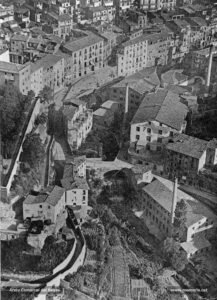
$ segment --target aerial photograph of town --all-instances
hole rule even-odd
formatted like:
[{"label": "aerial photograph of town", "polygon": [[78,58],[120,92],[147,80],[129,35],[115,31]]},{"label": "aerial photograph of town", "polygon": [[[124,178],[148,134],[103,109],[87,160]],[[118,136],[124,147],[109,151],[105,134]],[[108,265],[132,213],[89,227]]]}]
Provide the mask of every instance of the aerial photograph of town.
[{"label": "aerial photograph of town", "polygon": [[1,273],[0,293],[3,300],[217,300],[217,0],[0,0],[0,174],[1,178],[0,201]]}]

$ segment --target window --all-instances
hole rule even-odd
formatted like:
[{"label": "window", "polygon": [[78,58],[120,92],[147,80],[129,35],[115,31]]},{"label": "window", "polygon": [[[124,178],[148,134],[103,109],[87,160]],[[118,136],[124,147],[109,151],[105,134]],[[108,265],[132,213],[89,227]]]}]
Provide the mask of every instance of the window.
[{"label": "window", "polygon": [[147,133],[151,133],[151,129],[149,128],[147,128]]},{"label": "window", "polygon": [[138,135],[136,135],[136,139],[139,140],[140,136]]},{"label": "window", "polygon": [[160,130],[159,129],[158,134],[162,135],[162,130]]},{"label": "window", "polygon": [[149,150],[150,150],[150,145],[146,145],[146,149]]},{"label": "window", "polygon": [[151,125],[151,121],[149,121],[148,124]]},{"label": "window", "polygon": [[159,153],[161,151],[161,147],[160,146],[156,146],[158,147],[156,148]]},{"label": "window", "polygon": [[39,208],[42,208],[42,205],[39,205]]},{"label": "window", "polygon": [[140,127],[136,127],[136,131],[140,131]]},{"label": "window", "polygon": [[157,138],[157,142],[162,143],[162,138]]},{"label": "window", "polygon": [[146,137],[146,140],[150,142],[151,142],[151,137],[147,136],[149,137]]},{"label": "window", "polygon": [[170,135],[170,137],[173,137],[173,132],[171,130]]}]

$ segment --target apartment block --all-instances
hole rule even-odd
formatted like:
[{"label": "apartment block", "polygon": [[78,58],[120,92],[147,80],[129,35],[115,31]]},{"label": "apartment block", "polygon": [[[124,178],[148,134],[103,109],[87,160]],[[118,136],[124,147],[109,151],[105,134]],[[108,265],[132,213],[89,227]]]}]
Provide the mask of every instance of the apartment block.
[{"label": "apartment block", "polygon": [[90,131],[91,131],[93,122],[93,114],[92,110],[88,109],[87,109],[86,105],[83,101],[79,100],[71,100],[64,103],[63,114],[65,121],[65,126],[66,134],[69,145],[72,150],[74,150],[78,149],[85,140]]},{"label": "apartment block", "polygon": [[47,24],[43,26],[44,31],[45,30],[47,29],[48,33],[53,33],[53,34],[58,36],[61,38],[65,39],[71,32],[73,28],[73,16],[69,14],[62,14],[58,15],[58,14],[52,11],[51,11],[46,15],[47,17]]},{"label": "apartment block", "polygon": [[145,36],[140,32],[139,36],[131,39],[128,41],[123,43],[117,54],[117,56],[118,76],[128,76],[141,70],[147,66],[147,48],[148,42]]},{"label": "apartment block", "polygon": [[81,8],[90,7],[100,7],[102,5],[102,1],[100,0],[80,0],[80,6]]},{"label": "apartment block", "polygon": [[[53,93],[57,92],[58,91],[63,87],[64,83],[65,75],[64,62],[64,58],[61,57],[56,55],[49,54],[44,56],[31,65],[33,70],[32,74],[32,78],[36,79],[36,77],[40,79],[37,75],[36,72],[40,72],[41,68],[43,68],[43,76],[42,78],[43,82],[43,86],[48,86],[52,89]],[[37,90],[39,90],[40,82],[42,81],[39,81],[38,85]]]},{"label": "apartment block", "polygon": [[14,9],[14,20],[18,23],[21,28],[28,28],[30,23],[30,10],[28,8],[24,7],[18,7]]},{"label": "apartment block", "polygon": [[43,66],[38,64],[31,63],[31,72],[30,76],[31,82],[31,90],[34,91],[36,97],[37,96],[38,96],[40,92],[41,91],[42,91],[45,85],[43,78]]},{"label": "apartment block", "polygon": [[22,65],[17,64],[3,61],[0,61],[0,84],[3,85],[7,83],[17,87],[20,92],[25,95],[31,90],[31,81],[30,76],[31,72],[30,63],[29,63]]},{"label": "apartment block", "polygon": [[132,120],[131,125],[130,142],[135,144],[135,151],[137,154],[142,153],[145,149],[155,151],[162,151],[164,143],[167,143],[170,138],[177,132],[184,132],[187,124],[185,120],[187,115],[188,110],[186,106],[181,103],[179,95],[167,90],[158,90],[157,92],[146,95],[143,100]]},{"label": "apartment block", "polygon": [[95,7],[86,7],[85,10],[85,18],[93,23],[99,22],[111,22],[115,17],[115,11],[116,13],[115,7],[111,6],[99,6]]},{"label": "apartment block", "polygon": [[147,24],[147,14],[146,12],[142,12],[134,9],[127,9],[126,12],[123,13],[116,18],[116,22],[118,26],[122,29],[123,29],[126,34],[132,33],[136,30],[143,28],[145,28]]},{"label": "apartment block", "polygon": [[174,10],[176,6],[176,0],[160,0],[160,8],[163,9],[170,11],[170,10]]},{"label": "apartment block", "polygon": [[91,32],[86,31],[84,32],[80,32],[81,37],[72,39],[64,45],[62,51],[67,54],[71,57],[71,62],[70,69],[68,73],[71,74],[72,78],[76,79],[83,76],[90,74],[96,70],[104,67],[103,49],[104,43],[104,39],[101,37]]},{"label": "apartment block", "polygon": [[140,8],[147,11],[156,11],[160,9],[161,7],[161,0],[140,0]]},{"label": "apartment block", "polygon": [[133,5],[134,1],[132,0],[114,0],[114,3],[118,11],[127,11],[125,10],[130,9]]}]

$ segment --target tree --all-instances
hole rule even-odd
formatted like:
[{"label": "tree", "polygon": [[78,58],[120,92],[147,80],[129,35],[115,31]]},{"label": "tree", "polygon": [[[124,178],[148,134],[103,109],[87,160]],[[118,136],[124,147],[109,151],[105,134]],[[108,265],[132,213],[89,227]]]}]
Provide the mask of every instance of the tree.
[{"label": "tree", "polygon": [[42,113],[38,115],[37,116],[35,120],[35,125],[38,126],[39,124],[43,124],[42,125],[46,123],[47,121],[47,115],[44,113]]},{"label": "tree", "polygon": [[1,132],[2,150],[2,154],[4,158],[11,158],[14,150],[16,141],[21,130],[26,117],[25,113],[26,113],[28,109],[31,102],[28,96],[23,96],[16,87],[12,87],[8,84],[0,87],[0,124]]},{"label": "tree", "polygon": [[41,102],[45,103],[44,102],[49,104],[51,102],[52,98],[52,91],[50,87],[45,85],[43,89],[40,91],[38,96],[41,100]]},{"label": "tree", "polygon": [[45,151],[40,138],[40,135],[35,133],[30,133],[28,134],[27,134],[26,138],[23,144],[23,148],[22,159],[23,162],[28,162],[31,168],[38,168],[40,163],[44,157],[45,153]]},{"label": "tree", "polygon": [[182,199],[178,202],[176,206],[175,212],[175,216],[173,226],[173,235],[176,240],[181,241],[182,241],[183,238],[186,231],[186,224],[187,216],[186,218],[187,212],[187,206],[186,202]]},{"label": "tree", "polygon": [[178,271],[182,271],[185,267],[188,262],[187,259],[186,254],[181,250],[180,249],[180,244],[177,242],[172,238],[166,238],[163,243],[163,253],[166,260],[169,265],[170,265]]}]

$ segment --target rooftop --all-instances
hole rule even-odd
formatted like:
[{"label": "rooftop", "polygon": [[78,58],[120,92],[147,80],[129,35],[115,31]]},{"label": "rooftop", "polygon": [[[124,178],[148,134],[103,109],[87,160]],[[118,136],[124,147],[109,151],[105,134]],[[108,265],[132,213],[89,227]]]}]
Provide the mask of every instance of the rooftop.
[{"label": "rooftop", "polygon": [[9,62],[1,61],[0,62],[0,70],[3,71],[11,73],[20,73],[18,72],[23,69],[28,65],[26,64],[22,65]]},{"label": "rooftop", "polygon": [[97,109],[97,110],[93,112],[93,116],[102,117],[108,117],[113,113],[109,110],[104,108],[101,108]]},{"label": "rooftop", "polygon": [[127,47],[144,41],[148,41],[154,43],[158,41],[162,41],[162,40],[167,38],[169,37],[169,33],[167,31],[163,31],[160,33],[158,33],[144,34],[128,41],[124,42],[122,45],[123,47]]},{"label": "rooftop", "polygon": [[59,56],[51,54],[48,54],[42,57],[42,58],[38,60],[34,63],[32,63],[32,70],[33,72],[38,69],[42,67],[44,68],[42,69],[47,69],[56,64],[61,60],[64,59],[60,56]]},{"label": "rooftop", "polygon": [[183,249],[188,254],[193,254],[197,251],[202,249],[207,248],[211,246],[210,242],[204,237],[202,236],[198,236],[200,237],[194,237],[194,239],[192,241],[188,242],[184,242],[180,244]]},{"label": "rooftop", "polygon": [[167,144],[166,149],[171,151],[175,152],[198,159],[200,158],[206,149],[207,147],[208,142],[204,140],[200,139],[190,136],[183,134],[178,134],[173,138],[173,142]]},{"label": "rooftop", "polygon": [[81,37],[74,40],[70,41],[64,45],[64,49],[65,48],[70,51],[74,52],[78,51],[82,49],[90,46],[103,41],[103,38],[91,32],[87,32],[86,30],[86,36]]},{"label": "rooftop", "polygon": [[118,102],[110,100],[108,100],[104,102],[101,106],[103,108],[107,109],[111,109],[113,105],[120,104]]},{"label": "rooftop", "polygon": [[180,98],[179,95],[165,89],[159,89],[157,92],[148,94],[144,98],[132,120],[131,124],[143,123],[144,122],[151,121],[155,120],[161,123],[177,130],[180,130],[187,115],[188,110],[186,106],[180,102]]},{"label": "rooftop", "polygon": [[[188,194],[182,191],[178,187],[177,194],[177,203],[182,199],[184,200],[187,206],[186,223],[187,227],[191,226],[197,222],[205,218],[211,220],[217,224],[217,216],[205,205],[199,201],[195,199]],[[166,179],[159,176],[154,175],[155,178],[156,179],[149,184],[143,187],[143,190],[147,193],[159,204],[163,207],[170,213],[172,206],[173,193],[174,183],[171,181]]]},{"label": "rooftop", "polygon": [[166,72],[161,75],[161,79],[162,79],[164,83],[169,84],[174,84],[172,85],[178,84],[182,82],[187,80],[188,78],[188,76],[187,76],[183,74],[182,75],[183,70],[170,70]]},{"label": "rooftop", "polygon": [[77,176],[73,179],[72,177],[63,178],[61,181],[61,183],[64,189],[69,190],[76,189],[89,190],[89,187],[85,178],[81,178]]},{"label": "rooftop", "polygon": [[44,202],[51,204],[49,205],[55,206],[64,194],[64,189],[58,186],[53,186],[55,187],[48,187],[44,190],[40,191],[41,192],[37,195],[35,195],[29,194],[24,201],[24,204],[31,204],[46,203]]}]

